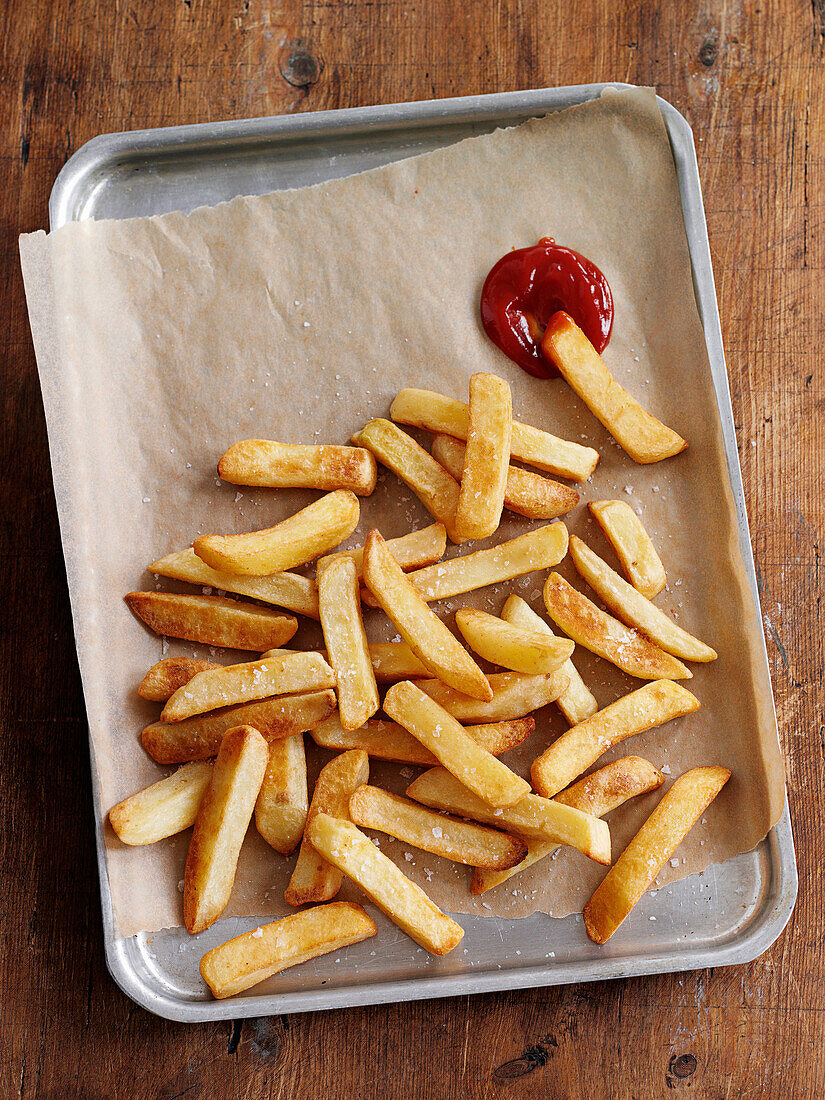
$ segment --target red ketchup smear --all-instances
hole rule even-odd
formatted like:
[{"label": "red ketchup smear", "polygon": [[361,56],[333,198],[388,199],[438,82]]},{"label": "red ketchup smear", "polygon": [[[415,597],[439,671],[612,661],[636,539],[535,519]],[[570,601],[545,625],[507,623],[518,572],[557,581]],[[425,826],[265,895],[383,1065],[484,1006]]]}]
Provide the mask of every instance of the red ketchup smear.
[{"label": "red ketchup smear", "polygon": [[613,319],[613,303],[611,291],[604,275],[591,261],[571,250],[560,246],[550,237],[541,239],[537,245],[512,251],[500,259],[490,271],[483,286],[480,306],[482,323],[488,336],[506,355],[534,377],[548,378],[558,373],[542,354],[541,343],[545,328],[553,315],[561,309],[569,314],[584,332],[600,354],[609,342]]}]

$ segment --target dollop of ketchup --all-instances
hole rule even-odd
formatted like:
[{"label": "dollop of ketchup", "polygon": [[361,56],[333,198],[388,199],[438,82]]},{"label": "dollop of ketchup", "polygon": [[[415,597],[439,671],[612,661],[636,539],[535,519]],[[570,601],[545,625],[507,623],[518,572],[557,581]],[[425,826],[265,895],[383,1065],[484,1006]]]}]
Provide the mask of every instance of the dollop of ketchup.
[{"label": "dollop of ketchup", "polygon": [[512,251],[500,259],[490,271],[483,286],[480,306],[482,323],[488,336],[503,352],[531,375],[547,379],[558,372],[543,356],[541,346],[544,331],[551,317],[560,310],[567,312],[585,333],[598,352],[602,352],[609,340],[613,321],[613,299],[607,280],[596,265],[573,250],[557,245],[553,238],[545,237],[533,246]]}]

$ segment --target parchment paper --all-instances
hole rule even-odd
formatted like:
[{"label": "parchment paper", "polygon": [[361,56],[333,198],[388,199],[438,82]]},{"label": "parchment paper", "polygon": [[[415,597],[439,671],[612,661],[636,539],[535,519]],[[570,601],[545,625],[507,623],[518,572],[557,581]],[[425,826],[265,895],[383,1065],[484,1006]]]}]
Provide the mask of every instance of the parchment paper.
[{"label": "parchment paper", "polygon": [[[217,481],[214,464],[228,445],[245,437],[342,442],[368,419],[386,413],[401,386],[425,386],[465,399],[469,374],[488,369],[510,380],[516,417],[598,448],[602,461],[567,524],[610,561],[615,560],[584,507],[587,500],[622,497],[640,512],[664,560],[670,583],[657,602],[720,652],[711,666],[694,665],[690,686],[703,710],[628,741],[600,762],[629,753],[642,754],[673,776],[699,764],[726,764],[734,777],[661,875],[661,885],[753,847],[781,815],[784,783],[761,635],[743,571],[710,372],[696,307],[671,150],[652,91],[610,93],[598,101],[344,180],[155,218],[78,223],[21,238],[24,275],[45,404],[58,506],[102,812],[163,774],[140,748],[138,733],[159,711],[134,693],[144,671],[164,653],[201,655],[204,648],[156,638],[129,614],[123,593],[156,584],[144,566],[203,533],[241,531],[270,525],[316,497],[314,493],[238,490]],[[616,304],[614,333],[604,358],[621,382],[691,443],[686,453],[659,465],[636,466],[561,381],[530,378],[489,343],[478,321],[478,296],[486,272],[503,253],[549,235],[592,258],[608,276]],[[558,917],[580,909],[604,871],[569,849],[476,901],[468,893],[470,871],[380,838],[382,846],[448,911],[519,917],[538,909]],[[181,924],[180,892],[188,834],[140,850],[122,847],[106,826],[110,887],[122,935]],[[227,915],[280,915],[292,861],[273,853],[250,829]],[[417,500],[386,471],[374,496],[362,502],[362,525],[347,544],[356,545],[374,524],[389,538],[430,521]],[[577,649],[576,662],[602,706],[640,685],[605,662]],[[499,611],[507,591],[517,591],[541,611],[542,573],[439,605],[444,615],[465,602]],[[554,706],[537,713],[537,733],[507,761],[521,769],[567,726]],[[617,854],[661,795],[640,798],[609,817]],[[418,769],[376,764],[372,779],[401,790]],[[370,639],[389,640],[396,634],[380,611],[366,616]],[[532,524],[510,516],[496,538],[510,537]],[[318,626],[308,625],[297,643],[319,644]],[[313,774],[331,754],[312,749]],[[569,562],[560,571],[587,592]]]}]

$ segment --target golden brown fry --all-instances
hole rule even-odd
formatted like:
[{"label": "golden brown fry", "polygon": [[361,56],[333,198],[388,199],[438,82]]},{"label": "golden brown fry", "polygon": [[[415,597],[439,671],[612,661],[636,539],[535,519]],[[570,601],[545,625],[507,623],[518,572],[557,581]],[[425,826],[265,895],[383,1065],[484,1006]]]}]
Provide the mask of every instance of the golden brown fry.
[{"label": "golden brown fry", "polygon": [[600,884],[584,909],[583,916],[588,935],[595,943],[602,944],[610,938],[652,884],[657,874],[728,780],[731,774],[727,768],[715,766],[691,769],[676,780]]},{"label": "golden brown fry", "polygon": [[345,902],[334,902],[293,914],[240,935],[206,952],[200,961],[200,973],[215,998],[223,999],[244,991],[277,973],[321,955],[355,944],[376,934],[376,925],[359,904]]},{"label": "golden brown fry", "polygon": [[644,409],[614,378],[584,333],[566,313],[560,311],[551,318],[542,341],[542,350],[545,356],[559,371],[562,376],[633,460],[639,463],[653,463],[677,454],[687,447],[686,441]]},{"label": "golden brown fry", "polygon": [[229,536],[215,535],[203,536],[194,541],[193,548],[199,558],[214,569],[229,573],[258,576],[276,573],[306,563],[336,546],[354,530],[359,521],[360,507],[356,494],[346,490],[339,490],[327,494],[275,526],[267,529]]},{"label": "golden brown fry", "polygon": [[665,587],[667,577],[662,562],[652,542],[639,517],[626,502],[617,500],[590,501],[588,507],[614,550],[626,575],[635,588],[650,600]]},{"label": "golden brown fry", "polygon": [[406,642],[392,642],[390,643],[369,643],[369,653],[376,680],[379,684],[392,683],[406,679],[427,678],[430,672],[417,657]]},{"label": "golden brown fry", "polygon": [[380,831],[420,849],[465,865],[502,870],[513,866],[526,856],[527,847],[524,841],[505,833],[426,809],[419,804],[374,786],[365,785],[356,790],[350,800],[350,817],[355,824],[361,827]]},{"label": "golden brown fry", "polygon": [[512,420],[512,401],[509,384],[495,375],[479,372],[471,376],[469,384],[468,436],[455,520],[456,531],[465,538],[480,539],[488,537],[496,531],[500,522],[509,467]]},{"label": "golden brown fry", "polygon": [[342,725],[345,729],[356,730],[379,709],[380,703],[377,686],[362,620],[358,576],[355,563],[349,558],[340,558],[327,566],[318,576],[320,618],[330,660],[336,676],[339,710]]},{"label": "golden brown fry", "polygon": [[[434,523],[426,527],[396,538],[385,540],[387,547],[403,570],[408,571],[439,561],[445,552],[447,535],[444,523]],[[359,578],[363,577],[363,545],[355,548],[336,552],[320,558],[317,563],[317,576],[333,561],[343,557],[351,558],[355,562]]]},{"label": "golden brown fry", "polygon": [[625,672],[640,679],[674,679],[691,678],[692,674],[682,662],[664,651],[636,630],[627,626],[599,609],[581,593],[568,584],[558,573],[552,571],[544,587],[544,601],[551,620],[578,644],[609,661]]},{"label": "golden brown fry", "polygon": [[533,762],[531,776],[534,788],[541,795],[550,798],[566,787],[612,747],[632,736],[699,709],[699,699],[680,685],[667,679],[649,683],[622,697],[564,733]]},{"label": "golden brown fry", "polygon": [[269,699],[225,709],[172,724],[157,722],[146,727],[141,734],[144,749],[160,764],[172,764],[209,758],[217,753],[223,736],[227,730],[240,724],[251,724],[269,741],[306,731],[332,714],[336,705],[334,691],[328,690],[319,692]]},{"label": "golden brown fry", "polygon": [[334,671],[318,652],[290,652],[271,656],[257,661],[219,667],[198,673],[169,699],[161,714],[161,722],[177,722],[215,709],[279,695],[308,692],[333,687],[336,682]]},{"label": "golden brown fry", "polygon": [[356,788],[368,782],[369,774],[369,759],[365,751],[351,750],[334,758],[320,772],[310,804],[304,835],[297,862],[285,892],[285,899],[288,904],[295,906],[311,902],[327,901],[337,894],[342,882],[342,872],[323,858],[308,839],[310,828],[318,814],[329,814],[336,818],[349,818],[349,799]]},{"label": "golden brown fry", "polygon": [[[595,450],[551,435],[529,425],[514,421],[512,426],[511,453],[512,457],[550,473],[579,481],[589,479],[599,460],[599,455]],[[398,393],[391,406],[390,415],[393,421],[444,434],[466,442],[469,426],[469,410],[467,404],[432,391],[416,389],[403,389]]]},{"label": "golden brown fry", "polygon": [[137,690],[139,696],[150,701],[165,702],[181,687],[188,683],[198,672],[222,667],[214,662],[185,657],[170,657],[163,659],[152,666],[147,672]]},{"label": "golden brown fry", "polygon": [[190,934],[201,932],[217,920],[229,900],[234,880],[239,852],[251,818],[267,765],[267,743],[258,731],[249,726],[237,726],[227,731],[221,743],[210,781],[199,808],[188,850],[184,879],[183,904],[185,926]]},{"label": "golden brown fry", "polygon": [[285,856],[291,854],[300,842],[306,822],[308,806],[307,775],[303,733],[270,742],[267,767],[255,807],[255,821],[257,830],[270,846]]},{"label": "golden brown fry", "polygon": [[208,645],[237,649],[260,651],[281,646],[291,639],[297,629],[297,622],[292,616],[283,616],[268,608],[214,596],[185,595],[153,591],[149,592],[133,592],[126,595],[125,600],[132,611],[158,634]]},{"label": "golden brown fry", "polygon": [[199,806],[211,778],[212,761],[202,761],[184,765],[171,775],[125,799],[109,811],[109,822],[120,840],[127,845],[146,845],[176,834],[188,828],[194,823]]},{"label": "golden brown fry", "polygon": [[[556,703],[570,724],[574,725],[588,717],[598,709],[597,702],[570,659],[558,670],[568,678],[567,686],[556,699]],[[506,622],[526,630],[542,632],[551,637],[556,637],[548,624],[520,596],[510,595],[505,603],[501,616]]]},{"label": "golden brown fry", "polygon": [[567,677],[561,672],[533,676],[512,672],[491,674],[488,678],[494,697],[488,702],[481,702],[449,687],[440,680],[419,680],[416,685],[459,721],[463,723],[482,722],[497,722],[520,718],[556,700],[567,684]]},{"label": "golden brown fry", "polygon": [[410,681],[405,681],[391,687],[384,700],[384,711],[413,735],[454,775],[475,794],[493,807],[505,807],[517,801],[530,791],[530,785],[472,739],[452,716]]},{"label": "golden brown fry", "polygon": [[473,608],[461,608],[456,613],[456,624],[469,646],[485,660],[508,669],[527,674],[537,674],[555,672],[572,656],[575,645],[570,639],[558,638],[545,633],[516,627],[497,617]]},{"label": "golden brown fry", "polygon": [[250,439],[233,444],[224,454],[218,462],[218,474],[224,481],[240,485],[282,488],[303,488],[327,491],[350,490],[359,495],[370,495],[375,488],[377,472],[375,460],[371,453],[361,448],[333,445],[290,445],[268,440]]},{"label": "golden brown fry", "polygon": [[364,559],[364,579],[381,607],[395,625],[401,635],[429,671],[445,683],[475,698],[489,700],[492,696],[492,690],[482,671],[448,629],[426,605],[388,551],[379,531],[373,529],[367,538]]},{"label": "golden brown fry", "polygon": [[445,955],[456,946],[463,936],[463,928],[439,910],[420,887],[413,883],[350,821],[338,819],[326,814],[319,814],[308,826],[309,840],[320,853],[356,883],[386,915],[421,946],[436,955]]}]

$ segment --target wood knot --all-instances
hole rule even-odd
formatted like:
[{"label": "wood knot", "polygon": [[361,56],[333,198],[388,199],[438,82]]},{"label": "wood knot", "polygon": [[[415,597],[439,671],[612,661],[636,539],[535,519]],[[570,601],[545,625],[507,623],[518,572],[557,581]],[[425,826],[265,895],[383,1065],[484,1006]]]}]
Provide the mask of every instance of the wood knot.
[{"label": "wood knot", "polygon": [[279,59],[279,70],[284,80],[293,87],[304,89],[313,86],[319,79],[323,71],[324,66],[323,59],[313,54],[307,41],[303,39],[293,39],[282,48]]},{"label": "wood knot", "polygon": [[696,1071],[698,1064],[697,1059],[693,1053],[687,1053],[671,1057],[668,1068],[669,1075],[678,1079],[683,1080],[693,1075]]},{"label": "wood knot", "polygon": [[511,1060],[502,1064],[494,1071],[493,1076],[499,1080],[507,1080],[518,1079],[531,1073],[536,1069],[547,1064],[550,1054],[541,1044],[527,1048],[519,1058]]},{"label": "wood knot", "polygon": [[716,41],[711,38],[707,38],[703,43],[699,51],[699,59],[702,65],[709,68],[713,66],[717,58],[718,52],[718,46]]}]

